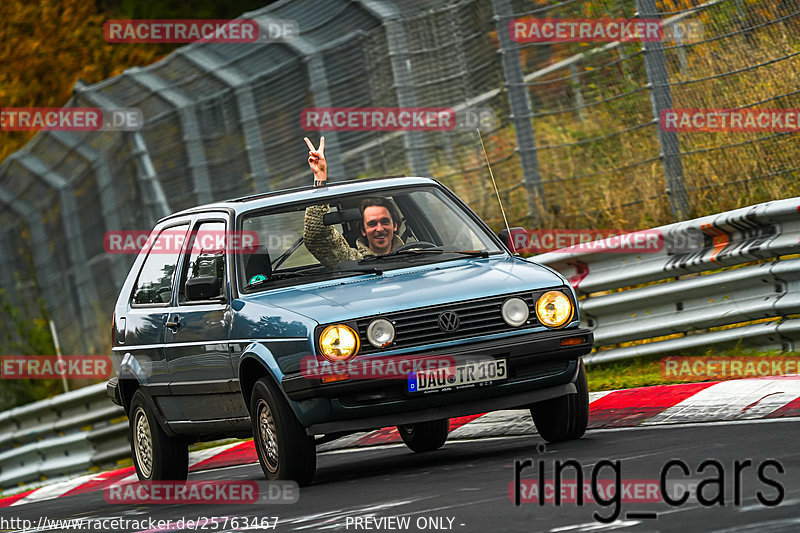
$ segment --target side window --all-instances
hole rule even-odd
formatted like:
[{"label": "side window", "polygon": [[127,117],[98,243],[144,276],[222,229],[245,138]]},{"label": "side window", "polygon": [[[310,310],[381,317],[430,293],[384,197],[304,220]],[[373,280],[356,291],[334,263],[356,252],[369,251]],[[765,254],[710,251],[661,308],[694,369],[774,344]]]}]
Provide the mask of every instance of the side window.
[{"label": "side window", "polygon": [[211,299],[222,295],[225,287],[225,252],[226,240],[225,223],[220,221],[203,222],[196,226],[192,234],[189,249],[189,259],[185,262],[180,284],[179,302],[183,304],[187,302],[185,285],[187,281],[200,276],[215,276],[219,281],[219,294],[208,296]]},{"label": "side window", "polygon": [[132,304],[140,304],[169,303],[172,298],[172,289],[175,272],[181,246],[188,230],[188,224],[169,228],[162,231],[154,242],[139,274],[133,293]]},{"label": "side window", "polygon": [[444,241],[440,244],[454,246],[463,250],[482,249],[487,246],[470,228],[472,224],[468,224],[466,216],[461,209],[443,205],[442,199],[427,191],[415,191],[409,195],[426,214]]}]

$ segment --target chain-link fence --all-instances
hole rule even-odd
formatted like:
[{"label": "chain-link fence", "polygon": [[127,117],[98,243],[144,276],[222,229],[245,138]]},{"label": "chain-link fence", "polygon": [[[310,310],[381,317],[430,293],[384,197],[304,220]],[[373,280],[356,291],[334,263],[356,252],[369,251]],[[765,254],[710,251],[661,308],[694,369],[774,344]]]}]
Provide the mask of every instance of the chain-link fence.
[{"label": "chain-link fence", "polygon": [[[309,107],[448,107],[456,110],[460,126],[451,131],[324,131],[332,180],[390,174],[429,175],[441,179],[498,229],[502,220],[474,125],[479,116],[483,139],[511,224],[547,228],[627,228],[648,227],[800,193],[795,133],[666,132],[657,120],[665,108],[797,108],[800,65],[800,0],[716,0],[703,3],[687,0],[587,1],[462,0],[448,3],[402,0],[337,0],[326,2],[283,1],[242,17],[256,20],[263,29],[276,21],[294,21],[300,35],[282,42],[251,44],[191,44],[156,64],[89,86],[79,83],[68,106],[141,108],[145,126],[138,132],[44,132],[0,165],[0,283],[16,300],[42,298],[56,324],[65,353],[105,352],[111,308],[133,256],[105,253],[102,237],[111,230],[149,230],[160,216],[206,202],[308,183],[309,175],[301,112]],[[522,18],[621,18],[660,18],[666,28],[661,42],[586,43],[521,43],[511,38],[509,22]]]}]

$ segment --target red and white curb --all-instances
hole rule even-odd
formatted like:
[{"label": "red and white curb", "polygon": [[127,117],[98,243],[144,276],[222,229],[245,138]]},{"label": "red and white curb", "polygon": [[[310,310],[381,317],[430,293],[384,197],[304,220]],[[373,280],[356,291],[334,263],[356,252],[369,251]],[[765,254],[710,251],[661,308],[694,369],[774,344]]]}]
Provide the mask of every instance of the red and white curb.
[{"label": "red and white curb", "polygon": [[[800,375],[727,381],[656,386],[604,392],[590,393],[590,429],[603,428],[660,425],[684,423],[758,419],[800,416]],[[536,434],[535,429],[528,410],[508,410],[451,419],[450,440]],[[101,490],[110,485],[134,482],[137,478],[132,466],[119,470],[83,476],[38,488],[26,490],[0,500],[0,507],[8,507]],[[190,453],[190,472],[259,462],[252,441],[246,441]],[[398,443],[402,440],[394,427],[351,435],[317,447],[320,452],[352,448]]]}]

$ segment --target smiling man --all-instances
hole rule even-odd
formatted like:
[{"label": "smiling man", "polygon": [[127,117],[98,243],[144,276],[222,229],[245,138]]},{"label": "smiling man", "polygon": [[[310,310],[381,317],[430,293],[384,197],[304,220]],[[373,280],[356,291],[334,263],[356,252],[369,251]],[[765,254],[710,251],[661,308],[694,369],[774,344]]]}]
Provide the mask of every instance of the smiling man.
[{"label": "smiling man", "polygon": [[[331,226],[326,226],[323,221],[323,217],[329,210],[328,204],[310,206],[306,209],[303,234],[305,247],[325,266],[330,269],[335,269],[338,264],[344,261],[361,259],[370,255],[384,255],[403,245],[403,241],[397,234],[400,218],[393,204],[388,199],[375,197],[363,200],[360,207],[362,218],[360,227],[362,236],[356,242],[356,248],[352,248],[344,237]],[[327,166],[324,155],[324,136],[320,140],[320,149],[316,149],[308,138],[304,139],[309,148],[309,165],[314,175],[314,185],[318,187],[325,185],[327,178]]]}]

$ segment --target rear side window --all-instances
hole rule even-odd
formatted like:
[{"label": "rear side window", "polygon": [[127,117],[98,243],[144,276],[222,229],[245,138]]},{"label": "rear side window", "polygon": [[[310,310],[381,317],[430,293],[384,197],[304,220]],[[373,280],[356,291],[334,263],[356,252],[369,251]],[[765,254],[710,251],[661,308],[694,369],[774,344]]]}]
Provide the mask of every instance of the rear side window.
[{"label": "rear side window", "polygon": [[163,230],[155,240],[142,267],[133,292],[132,304],[167,304],[171,301],[173,282],[181,247],[186,235],[189,226],[187,225],[174,226]]}]

